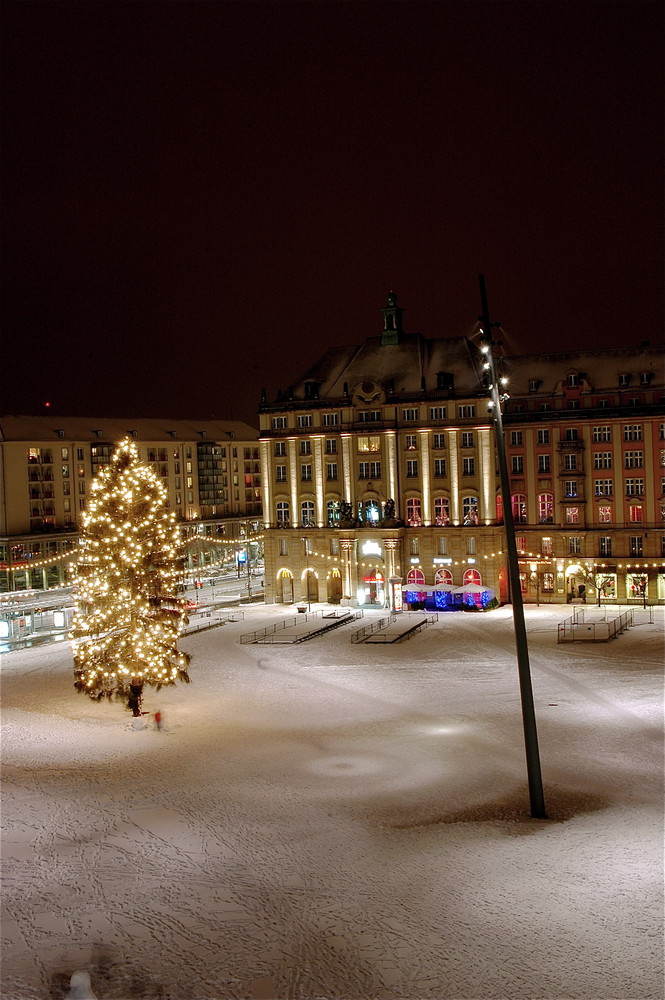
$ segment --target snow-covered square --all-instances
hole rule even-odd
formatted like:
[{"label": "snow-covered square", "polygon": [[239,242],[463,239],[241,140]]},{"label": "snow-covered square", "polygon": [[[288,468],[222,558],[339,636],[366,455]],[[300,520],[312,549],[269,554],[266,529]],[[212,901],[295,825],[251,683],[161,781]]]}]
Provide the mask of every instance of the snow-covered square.
[{"label": "snow-covered square", "polygon": [[[146,729],[136,729],[121,703],[94,703],[74,690],[71,651],[65,643],[5,654],[2,664],[3,724],[3,998],[14,1000],[63,998],[74,970],[89,970],[96,997],[174,1000],[319,1000],[564,1000],[655,1000],[663,997],[663,610],[635,611],[635,626],[610,643],[557,643],[557,624],[567,613],[560,606],[525,609],[548,820],[530,819],[511,608],[484,614],[445,614],[401,645],[351,644],[352,623],[303,644],[240,644],[240,636],[285,617],[284,607],[247,607],[244,619],[185,637],[181,647],[192,654],[191,683],[144,695]],[[161,731],[152,722],[156,710],[164,713]]]}]

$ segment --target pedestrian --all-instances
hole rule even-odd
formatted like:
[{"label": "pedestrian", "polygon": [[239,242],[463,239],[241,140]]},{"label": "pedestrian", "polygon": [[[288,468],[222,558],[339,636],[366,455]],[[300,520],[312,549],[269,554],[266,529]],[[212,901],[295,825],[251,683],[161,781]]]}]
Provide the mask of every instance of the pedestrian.
[{"label": "pedestrian", "polygon": [[158,731],[163,729],[163,717],[161,712],[158,710],[154,712],[155,727]]},{"label": "pedestrian", "polygon": [[135,676],[131,680],[129,688],[128,707],[132,712],[133,717],[141,717],[141,703],[143,684],[140,678]]}]

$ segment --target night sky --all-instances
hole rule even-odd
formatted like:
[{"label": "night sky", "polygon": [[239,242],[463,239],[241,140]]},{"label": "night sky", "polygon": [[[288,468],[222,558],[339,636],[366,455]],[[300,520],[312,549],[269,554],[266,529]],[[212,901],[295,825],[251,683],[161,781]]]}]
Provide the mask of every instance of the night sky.
[{"label": "night sky", "polygon": [[431,337],[467,335],[480,315],[478,274],[485,274],[493,316],[503,324],[510,354],[657,343],[663,332],[663,6],[660,2],[458,1],[447,2],[10,2],[3,3],[3,347],[1,412],[44,413],[79,415],[255,418],[262,386],[271,399],[332,344],[351,344],[380,333],[386,294],[394,288],[405,311],[405,329]]}]

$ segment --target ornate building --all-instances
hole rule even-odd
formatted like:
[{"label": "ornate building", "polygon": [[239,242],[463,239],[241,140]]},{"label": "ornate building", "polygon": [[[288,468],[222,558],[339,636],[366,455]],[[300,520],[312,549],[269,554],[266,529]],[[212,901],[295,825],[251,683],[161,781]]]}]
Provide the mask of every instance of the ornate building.
[{"label": "ornate building", "polygon": [[[345,601],[393,607],[404,589],[434,606],[445,602],[441,595],[467,583],[489,588],[501,602],[509,600],[501,499],[496,465],[494,435],[478,338],[429,338],[405,332],[396,296],[391,293],[383,310],[383,333],[353,346],[332,348],[273,402],[263,400],[259,411],[267,602]],[[630,349],[513,357],[501,360],[510,395],[504,415],[512,498],[511,503],[521,557],[522,590],[526,601],[665,601],[665,419],[662,349],[645,344]]]}]

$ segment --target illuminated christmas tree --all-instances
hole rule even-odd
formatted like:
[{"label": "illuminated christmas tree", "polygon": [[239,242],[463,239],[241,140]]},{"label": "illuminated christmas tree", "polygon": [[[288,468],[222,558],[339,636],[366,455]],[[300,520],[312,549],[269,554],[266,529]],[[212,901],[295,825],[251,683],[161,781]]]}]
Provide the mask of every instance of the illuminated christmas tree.
[{"label": "illuminated christmas tree", "polygon": [[186,620],[183,600],[178,594],[184,564],[181,538],[174,513],[167,509],[167,492],[150,467],[141,463],[135,443],[128,438],[119,443],[109,463],[91,483],[89,501],[83,517],[75,579],[76,607],[71,634],[74,650],[75,687],[97,701],[105,697],[128,698],[130,682],[160,687],[182,681],[188,683],[189,655],[177,649],[177,642]]}]

